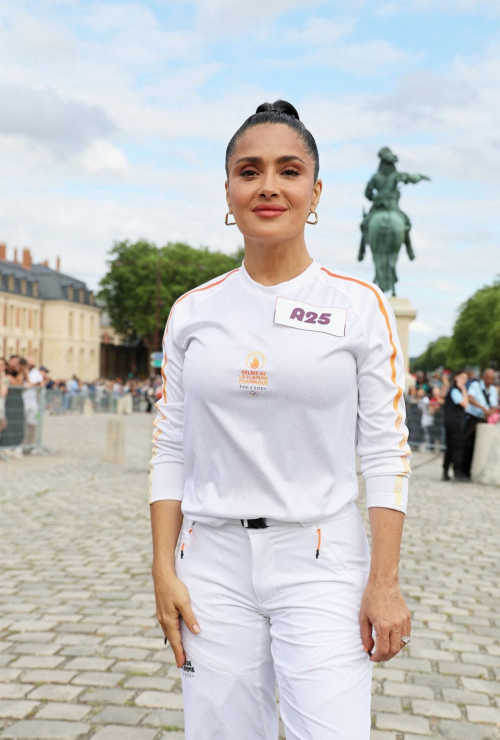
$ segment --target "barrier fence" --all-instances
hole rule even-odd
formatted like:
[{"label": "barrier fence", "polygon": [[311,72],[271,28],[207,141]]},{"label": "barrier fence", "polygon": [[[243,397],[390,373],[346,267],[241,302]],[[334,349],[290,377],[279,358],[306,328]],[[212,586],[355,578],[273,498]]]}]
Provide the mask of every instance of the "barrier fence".
[{"label": "barrier fence", "polygon": [[43,443],[46,391],[41,388],[26,388],[19,386],[9,386],[7,396],[2,399],[0,410],[0,459],[7,461],[14,457],[21,457],[25,454],[33,454],[48,455],[52,451]]},{"label": "barrier fence", "polygon": [[[86,415],[95,413],[122,414],[155,412],[155,398],[142,392],[120,395],[101,389],[86,392],[72,393],[54,389],[25,388],[10,386],[5,400],[3,418],[0,406],[0,459],[7,460],[27,454],[50,454],[51,450],[44,443],[44,428],[47,415],[77,414]],[[423,414],[421,404],[407,399],[406,408],[406,422],[409,432],[409,443],[412,450],[425,451],[443,451],[445,447],[445,434],[442,408],[428,409]]]}]

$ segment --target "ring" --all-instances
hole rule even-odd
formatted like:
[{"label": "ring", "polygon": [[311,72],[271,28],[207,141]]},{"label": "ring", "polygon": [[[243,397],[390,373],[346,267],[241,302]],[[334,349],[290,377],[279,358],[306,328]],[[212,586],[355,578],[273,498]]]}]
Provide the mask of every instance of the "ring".
[{"label": "ring", "polygon": [[402,642],[406,645],[411,641],[411,637],[409,636],[404,636],[400,638]]}]

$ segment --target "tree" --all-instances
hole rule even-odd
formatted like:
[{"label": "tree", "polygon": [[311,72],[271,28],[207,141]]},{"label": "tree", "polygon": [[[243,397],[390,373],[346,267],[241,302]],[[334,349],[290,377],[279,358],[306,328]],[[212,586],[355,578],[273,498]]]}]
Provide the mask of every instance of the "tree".
[{"label": "tree", "polygon": [[500,366],[500,277],[491,285],[480,289],[460,307],[460,312],[454,327],[450,352],[450,361],[454,367],[478,364],[482,369],[492,365],[496,367]]},{"label": "tree", "polygon": [[492,285],[481,288],[460,307],[458,316],[454,326],[452,337],[441,337],[430,343],[424,353],[412,361],[412,371],[421,370],[433,370],[440,366],[455,370],[465,367],[478,365],[483,369],[489,366],[500,367],[500,277]]},{"label": "tree", "polygon": [[441,366],[446,367],[448,363],[448,358],[452,341],[451,337],[442,336],[429,344],[426,350],[418,357],[413,360],[411,370],[414,372],[418,370],[431,371]]},{"label": "tree", "polygon": [[180,295],[240,265],[245,252],[241,247],[232,255],[211,251],[207,248],[195,249],[184,243],[170,243],[160,248],[144,239],[132,244],[127,240],[115,243],[109,254],[113,257],[108,262],[109,268],[107,274],[101,279],[98,297],[104,303],[114,329],[131,341],[142,337],[150,351],[161,349],[161,338],[172,305]]}]

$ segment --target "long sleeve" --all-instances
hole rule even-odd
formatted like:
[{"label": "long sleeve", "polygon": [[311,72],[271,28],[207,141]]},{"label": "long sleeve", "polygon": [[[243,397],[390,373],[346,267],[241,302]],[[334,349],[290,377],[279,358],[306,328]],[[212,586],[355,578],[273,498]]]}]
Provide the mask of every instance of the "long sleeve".
[{"label": "long sleeve", "polygon": [[408,443],[408,430],[405,423],[405,403],[404,399],[405,371],[403,356],[396,329],[396,320],[390,303],[382,292],[377,289],[373,291],[376,302],[371,297],[364,312],[365,320],[365,343],[357,358],[358,395],[357,452],[361,459],[361,472],[366,481],[367,508],[375,506],[395,509],[406,513],[408,498],[408,484],[411,473],[410,463],[411,453]]},{"label": "long sleeve", "polygon": [[157,413],[154,424],[152,457],[150,461],[149,504],[161,500],[182,500],[185,480],[184,467],[183,432],[184,393],[182,373],[184,354],[175,341],[176,303],[171,309],[167,322],[163,339],[162,382],[162,394],[156,405]]}]

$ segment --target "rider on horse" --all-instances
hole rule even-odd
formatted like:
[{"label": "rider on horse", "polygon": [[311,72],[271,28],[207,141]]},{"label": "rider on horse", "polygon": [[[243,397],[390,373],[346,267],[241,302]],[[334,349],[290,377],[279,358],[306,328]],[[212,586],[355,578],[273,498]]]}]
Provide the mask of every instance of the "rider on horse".
[{"label": "rider on horse", "polygon": [[381,161],[377,173],[370,179],[365,191],[366,198],[373,202],[371,209],[364,217],[360,227],[362,232],[362,236],[358,259],[362,259],[364,255],[369,223],[373,213],[382,210],[397,212],[401,215],[405,223],[405,237],[404,241],[410,259],[414,258],[410,237],[411,222],[407,215],[400,210],[398,201],[400,197],[398,183],[417,183],[422,180],[430,180],[426,175],[414,175],[398,172],[395,166],[398,158],[388,147],[384,147],[377,153]]}]

